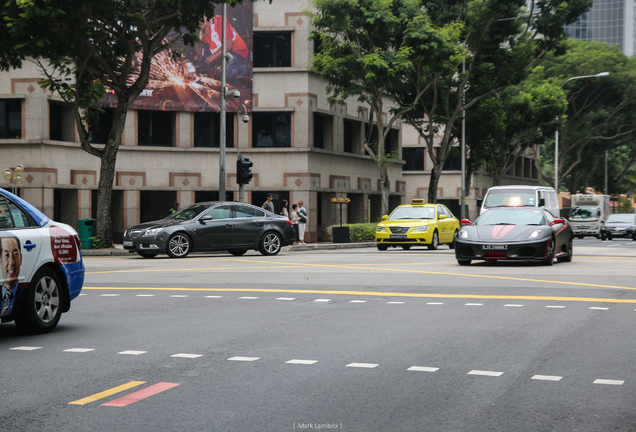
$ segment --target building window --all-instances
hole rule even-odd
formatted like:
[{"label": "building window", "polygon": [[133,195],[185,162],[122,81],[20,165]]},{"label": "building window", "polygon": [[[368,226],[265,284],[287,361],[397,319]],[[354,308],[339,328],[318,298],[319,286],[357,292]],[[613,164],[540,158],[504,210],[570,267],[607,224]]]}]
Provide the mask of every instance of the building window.
[{"label": "building window", "polygon": [[402,158],[405,160],[405,164],[401,167],[403,171],[424,171],[424,165],[425,147],[402,147]]},{"label": "building window", "polygon": [[114,117],[114,108],[103,108],[104,112],[98,112],[89,124],[90,142],[98,144],[106,144],[113,125]]},{"label": "building window", "polygon": [[167,111],[138,110],[138,146],[173,146],[174,138],[174,130],[175,116],[173,112]]},{"label": "building window", "polygon": [[291,113],[271,113],[257,112],[253,114],[253,147],[291,147]]},{"label": "building window", "polygon": [[359,122],[348,120],[344,120],[344,140],[343,151],[349,153],[360,153],[361,129],[361,123]]},{"label": "building window", "polygon": [[66,104],[53,102],[49,102],[49,139],[59,141],[74,141],[74,120],[72,107]]},{"label": "building window", "polygon": [[461,151],[458,147],[453,147],[450,151],[448,156],[442,169],[442,171],[461,171]]},{"label": "building window", "polygon": [[316,148],[325,149],[324,142],[324,125],[323,116],[317,113],[313,113],[313,117],[314,123],[313,127],[314,131],[313,135],[314,141],[314,147]]},{"label": "building window", "polygon": [[22,121],[21,110],[22,100],[18,99],[0,99],[0,139],[20,139],[22,136]]},{"label": "building window", "polygon": [[[220,147],[220,114],[207,112],[194,112],[194,147]],[[226,113],[226,147],[230,148],[234,147],[234,125],[235,113]]]},{"label": "building window", "polygon": [[291,47],[292,33],[287,32],[283,33],[254,33],[253,46],[253,67],[291,67]]}]

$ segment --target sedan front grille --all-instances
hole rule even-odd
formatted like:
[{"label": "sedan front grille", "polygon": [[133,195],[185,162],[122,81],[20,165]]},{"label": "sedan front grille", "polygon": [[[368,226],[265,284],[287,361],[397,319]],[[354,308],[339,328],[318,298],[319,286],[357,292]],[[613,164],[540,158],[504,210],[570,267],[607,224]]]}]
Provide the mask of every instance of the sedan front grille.
[{"label": "sedan front grille", "polygon": [[124,239],[133,239],[139,236],[139,235],[145,231],[146,230],[126,230],[124,233]]},{"label": "sedan front grille", "polygon": [[390,227],[390,229],[391,233],[396,234],[406,234],[409,230],[411,228],[407,227]]}]

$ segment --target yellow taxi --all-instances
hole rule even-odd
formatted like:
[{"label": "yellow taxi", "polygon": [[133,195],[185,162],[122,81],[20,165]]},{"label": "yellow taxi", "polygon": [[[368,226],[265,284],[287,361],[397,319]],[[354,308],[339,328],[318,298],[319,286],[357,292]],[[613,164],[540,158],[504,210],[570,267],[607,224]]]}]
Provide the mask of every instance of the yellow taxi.
[{"label": "yellow taxi", "polygon": [[455,234],[460,229],[460,222],[453,215],[447,207],[441,204],[426,204],[423,199],[413,199],[410,204],[400,205],[388,216],[383,216],[381,221],[376,228],[375,239],[378,250],[384,251],[391,247],[401,246],[405,251],[414,246],[427,246],[429,250],[436,250],[440,244],[447,244],[453,250]]}]

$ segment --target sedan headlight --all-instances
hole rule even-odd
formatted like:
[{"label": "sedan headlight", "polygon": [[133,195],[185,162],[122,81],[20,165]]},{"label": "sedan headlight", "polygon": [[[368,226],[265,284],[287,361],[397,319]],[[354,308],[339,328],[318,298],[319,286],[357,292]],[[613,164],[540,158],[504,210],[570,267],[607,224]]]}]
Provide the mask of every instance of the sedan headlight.
[{"label": "sedan headlight", "polygon": [[468,237],[468,231],[464,229],[463,229],[458,232],[459,239],[460,238],[467,239]]},{"label": "sedan headlight", "polygon": [[534,230],[529,236],[529,238],[535,238],[541,235],[545,231],[538,229],[540,230]]},{"label": "sedan headlight", "polygon": [[426,232],[429,230],[430,226],[429,225],[425,225],[423,226],[419,226],[414,228],[412,232],[415,233],[422,232]]},{"label": "sedan headlight", "polygon": [[386,227],[382,226],[376,226],[376,232],[386,232]]},{"label": "sedan headlight", "polygon": [[144,234],[146,236],[154,236],[163,231],[165,229],[163,228],[154,228],[150,229],[147,229]]}]

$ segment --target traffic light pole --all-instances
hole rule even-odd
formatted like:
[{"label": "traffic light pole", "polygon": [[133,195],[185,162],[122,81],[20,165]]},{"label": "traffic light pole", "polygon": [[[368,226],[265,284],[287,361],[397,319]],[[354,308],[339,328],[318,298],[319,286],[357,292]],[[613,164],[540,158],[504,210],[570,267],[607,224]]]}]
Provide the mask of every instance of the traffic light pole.
[{"label": "traffic light pole", "polygon": [[[245,203],[244,192],[244,184],[240,183],[239,186],[239,190],[238,201],[242,203]],[[244,160],[243,159],[243,157],[239,152],[237,160],[240,161]],[[237,174],[237,180],[238,178],[238,172]]]}]

